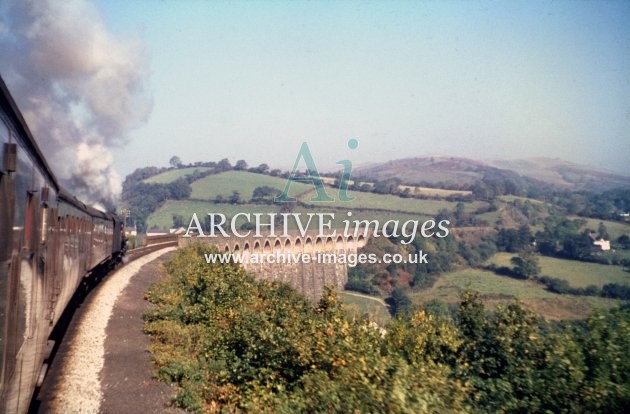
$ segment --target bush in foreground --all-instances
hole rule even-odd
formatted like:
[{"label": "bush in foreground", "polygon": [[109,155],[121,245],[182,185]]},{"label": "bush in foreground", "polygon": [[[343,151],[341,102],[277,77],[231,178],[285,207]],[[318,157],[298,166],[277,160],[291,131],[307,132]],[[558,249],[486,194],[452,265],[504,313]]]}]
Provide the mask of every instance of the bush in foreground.
[{"label": "bush in foreground", "polygon": [[627,309],[596,315],[584,324],[555,329],[516,303],[498,307],[494,312],[487,312],[474,293],[464,294],[457,318],[420,312],[402,313],[388,325],[386,333],[369,321],[348,319],[335,293],[328,290],[315,308],[294,290],[283,284],[255,280],[237,265],[206,264],[202,254],[212,252],[208,246],[196,245],[180,250],[167,265],[168,276],[151,287],[146,297],[155,305],[146,314],[145,330],[153,337],[151,351],[161,379],[178,385],[177,405],[199,412],[415,412],[622,412],[630,403],[630,355],[630,318]]}]

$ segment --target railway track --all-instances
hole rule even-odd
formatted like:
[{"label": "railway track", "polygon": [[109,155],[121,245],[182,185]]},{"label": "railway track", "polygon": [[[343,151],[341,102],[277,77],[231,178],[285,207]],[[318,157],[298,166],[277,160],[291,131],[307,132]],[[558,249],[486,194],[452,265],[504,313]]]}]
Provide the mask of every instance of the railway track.
[{"label": "railway track", "polygon": [[127,263],[154,251],[167,247],[178,246],[178,236],[169,234],[168,235],[148,236],[144,238],[143,246],[128,250],[125,254],[123,259],[123,263]]},{"label": "railway track", "polygon": [[[77,310],[83,305],[84,301],[93,289],[94,289],[115,270],[120,268],[120,264],[116,265],[113,264],[105,266],[99,267],[89,274],[82,282],[82,287],[76,290],[59,321],[53,330],[48,342],[51,349],[48,357],[46,360],[46,366],[50,365],[54,360],[56,355]],[[128,250],[122,257],[122,266],[153,252],[168,247],[178,246],[178,239],[177,235],[172,235],[147,236],[143,238],[143,246]],[[28,411],[30,413],[37,413],[41,401],[38,401],[39,389],[40,382],[32,398],[31,405]]]}]

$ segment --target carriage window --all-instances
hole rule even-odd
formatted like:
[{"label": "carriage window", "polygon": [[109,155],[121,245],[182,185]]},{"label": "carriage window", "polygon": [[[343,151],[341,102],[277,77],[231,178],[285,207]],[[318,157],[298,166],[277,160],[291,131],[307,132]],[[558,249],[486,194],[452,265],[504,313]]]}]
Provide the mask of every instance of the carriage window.
[{"label": "carriage window", "polygon": [[27,198],[27,202],[25,222],[24,229],[24,236],[23,247],[29,250],[33,250],[32,241],[33,232],[35,228],[35,211],[34,211],[36,203],[35,197],[32,193],[28,193]]},{"label": "carriage window", "polygon": [[8,127],[4,121],[5,120],[0,119],[0,143],[8,143],[9,141],[9,131]]}]

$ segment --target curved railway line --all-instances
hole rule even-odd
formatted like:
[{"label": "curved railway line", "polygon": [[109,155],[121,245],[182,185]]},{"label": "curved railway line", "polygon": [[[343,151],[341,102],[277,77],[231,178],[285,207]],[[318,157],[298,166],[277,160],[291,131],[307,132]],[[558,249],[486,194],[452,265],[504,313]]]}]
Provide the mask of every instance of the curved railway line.
[{"label": "curved railway line", "polygon": [[[0,412],[10,414],[26,413],[35,390],[43,381],[65,324],[87,292],[122,261],[126,248],[122,218],[112,212],[105,212],[85,204],[63,187],[51,168],[2,78],[0,76]],[[127,263],[160,248],[177,245],[176,236],[146,237],[142,248],[131,250],[125,258]],[[40,139],[47,140],[45,133]]]},{"label": "curved railway line", "polygon": [[[161,275],[160,266],[169,257],[164,255],[175,250],[174,239],[150,243],[133,251],[126,263],[118,266],[82,294],[78,294],[55,338],[55,351],[48,362],[50,366],[49,374],[33,396],[28,413],[119,412],[162,412],[164,405],[171,401],[170,387],[154,380],[149,355],[146,351],[150,340],[143,332],[144,323],[142,316],[148,304],[142,297],[147,287]],[[112,403],[119,408],[112,409]],[[164,247],[168,243],[172,247]]]}]

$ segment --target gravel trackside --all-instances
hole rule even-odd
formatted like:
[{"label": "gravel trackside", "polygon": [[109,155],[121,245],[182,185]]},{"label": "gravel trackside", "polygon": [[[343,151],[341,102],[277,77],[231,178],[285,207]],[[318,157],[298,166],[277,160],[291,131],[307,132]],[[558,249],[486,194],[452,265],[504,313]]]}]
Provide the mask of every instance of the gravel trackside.
[{"label": "gravel trackside", "polygon": [[152,380],[150,357],[146,348],[150,340],[142,331],[142,315],[148,304],[142,297],[150,283],[159,277],[159,267],[165,258],[157,259],[177,248],[172,247],[159,250],[137,259],[121,268],[109,276],[89,296],[84,310],[77,312],[68,332],[39,395],[40,403],[38,412],[59,413],[176,412],[167,404],[176,392],[165,384]]}]

